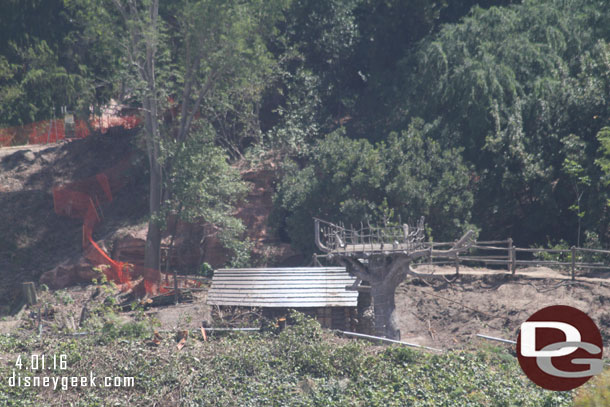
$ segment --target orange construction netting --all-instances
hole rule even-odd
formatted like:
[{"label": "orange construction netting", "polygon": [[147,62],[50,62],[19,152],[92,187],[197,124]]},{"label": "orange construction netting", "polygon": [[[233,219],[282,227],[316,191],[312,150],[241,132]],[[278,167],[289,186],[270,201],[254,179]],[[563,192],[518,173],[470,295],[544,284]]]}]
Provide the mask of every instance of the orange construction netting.
[{"label": "orange construction netting", "polygon": [[[161,271],[114,260],[93,240],[93,230],[101,220],[101,203],[112,201],[115,194],[126,185],[127,179],[125,175],[130,166],[130,159],[126,158],[114,166],[92,177],[53,188],[54,211],[59,215],[83,220],[82,244],[85,258],[97,265],[106,265],[104,272],[109,280],[121,285],[125,289],[132,289],[136,295],[167,293],[167,289],[161,286],[162,275]],[[137,116],[122,116],[106,114],[101,116],[92,116],[88,124],[81,120],[74,120],[71,126],[66,126],[65,120],[57,119],[37,122],[26,125],[0,129],[0,147],[30,144],[42,144],[53,143],[69,138],[84,138],[90,135],[89,127],[104,134],[110,128],[119,126],[125,129],[132,129],[140,125],[141,119]],[[134,287],[132,283],[141,277],[141,282]],[[169,276],[165,275],[165,285],[169,284]]]},{"label": "orange construction netting", "polygon": [[[57,119],[55,120],[41,121],[25,125],[6,128],[0,128],[0,147],[29,144],[43,144],[54,143],[67,138],[66,133],[66,125],[63,119]],[[95,130],[105,133],[109,128],[119,126],[129,129],[137,127],[140,123],[140,119],[136,116],[110,116],[106,115],[101,117],[92,117],[89,121],[89,125]],[[90,132],[86,122],[78,119],[73,122],[72,131],[68,131],[72,139],[89,137]]]},{"label": "orange construction netting", "polygon": [[[101,221],[100,210],[101,203],[112,201],[115,193],[126,185],[128,180],[125,175],[131,164],[130,159],[126,158],[114,166],[95,176],[53,188],[54,211],[59,215],[83,220],[83,237],[82,241],[84,256],[95,265],[106,265],[104,272],[108,280],[121,285],[125,289],[134,289],[137,295],[154,294],[163,291],[160,286],[161,280],[161,271],[137,267],[130,264],[114,260],[93,240],[93,231],[96,225]],[[132,279],[142,277],[142,283],[137,287],[132,287]]]}]

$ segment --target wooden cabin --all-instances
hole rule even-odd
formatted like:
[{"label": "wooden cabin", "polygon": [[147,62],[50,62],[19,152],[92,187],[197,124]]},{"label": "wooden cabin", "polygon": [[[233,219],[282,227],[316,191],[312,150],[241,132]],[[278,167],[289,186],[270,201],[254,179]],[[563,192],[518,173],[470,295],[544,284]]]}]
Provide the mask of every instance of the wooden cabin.
[{"label": "wooden cabin", "polygon": [[260,268],[238,269],[220,269],[215,271],[207,298],[208,305],[222,306],[258,307],[262,308],[264,316],[273,318],[285,315],[289,309],[294,309],[316,318],[324,328],[347,330],[354,330],[358,297],[357,291],[347,291],[346,287],[354,284],[356,278],[349,275],[344,267],[300,267],[298,268]]}]

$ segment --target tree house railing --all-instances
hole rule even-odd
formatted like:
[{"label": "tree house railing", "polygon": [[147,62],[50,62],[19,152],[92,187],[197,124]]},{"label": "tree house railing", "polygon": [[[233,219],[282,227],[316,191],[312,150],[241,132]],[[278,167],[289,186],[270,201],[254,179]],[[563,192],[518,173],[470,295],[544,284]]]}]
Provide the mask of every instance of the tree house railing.
[{"label": "tree house railing", "polygon": [[314,218],[315,224],[315,241],[318,248],[322,251],[328,253],[367,253],[390,252],[411,252],[425,247],[424,218],[422,217],[415,227],[405,224],[399,225],[375,226],[360,224],[360,228],[348,227],[342,224],[336,224]]}]

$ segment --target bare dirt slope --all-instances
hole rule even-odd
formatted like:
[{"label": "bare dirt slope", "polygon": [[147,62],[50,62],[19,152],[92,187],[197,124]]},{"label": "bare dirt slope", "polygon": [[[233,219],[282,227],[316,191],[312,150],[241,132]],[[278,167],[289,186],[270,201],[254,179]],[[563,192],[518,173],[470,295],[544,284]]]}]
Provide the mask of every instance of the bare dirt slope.
[{"label": "bare dirt slope", "polygon": [[402,340],[443,349],[467,347],[478,341],[475,334],[483,334],[516,341],[519,325],[536,311],[549,305],[569,305],[586,312],[600,327],[606,348],[606,356],[610,345],[610,278],[598,278],[587,281],[573,281],[565,278],[553,278],[548,275],[562,275],[562,273],[544,268],[528,269],[521,275],[512,276],[502,271],[479,269],[470,274],[468,270],[458,278],[438,279],[427,283],[415,278],[404,283],[397,289],[397,314]]},{"label": "bare dirt slope", "polygon": [[[37,280],[40,275],[66,260],[80,256],[82,247],[82,221],[58,216],[54,213],[52,190],[54,186],[93,176],[117,163],[133,150],[133,138],[124,132],[109,132],[104,135],[47,146],[31,146],[0,148],[0,208],[2,216],[0,231],[0,307],[13,303],[18,292],[15,288],[23,281]],[[95,232],[97,240],[118,225],[129,224],[140,219],[133,214],[145,213],[146,197],[140,177],[133,177],[134,184],[116,197],[117,204],[102,208],[108,220]]]}]

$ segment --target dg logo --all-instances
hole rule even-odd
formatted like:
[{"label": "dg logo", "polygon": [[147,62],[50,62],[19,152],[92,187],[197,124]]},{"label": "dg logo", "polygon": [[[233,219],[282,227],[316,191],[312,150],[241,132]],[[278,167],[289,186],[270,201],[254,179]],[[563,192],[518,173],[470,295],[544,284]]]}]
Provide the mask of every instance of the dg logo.
[{"label": "dg logo", "polygon": [[522,323],[520,333],[517,340],[517,350],[518,360],[523,371],[534,383],[548,390],[565,391],[573,389],[582,385],[595,375],[602,372],[603,368],[602,358],[603,346],[601,334],[597,326],[587,314],[575,308],[567,306],[552,306],[542,309],[533,314],[526,322]]}]

